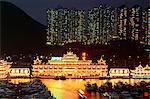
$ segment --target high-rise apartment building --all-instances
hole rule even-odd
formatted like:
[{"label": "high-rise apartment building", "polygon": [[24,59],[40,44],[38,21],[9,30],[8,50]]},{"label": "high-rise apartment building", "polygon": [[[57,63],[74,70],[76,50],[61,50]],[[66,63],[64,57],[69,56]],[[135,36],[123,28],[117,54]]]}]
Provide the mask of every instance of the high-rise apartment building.
[{"label": "high-rise apartment building", "polygon": [[126,40],[127,38],[128,33],[129,35],[128,24],[128,20],[129,22],[128,17],[129,19],[128,14],[128,8],[127,7],[123,5],[123,6],[117,8],[117,33],[119,37],[120,40]]},{"label": "high-rise apartment building", "polygon": [[150,15],[150,12],[148,8],[145,8],[142,13],[142,26],[141,24],[142,28],[141,34],[142,33],[140,36],[142,37],[140,40],[140,42],[144,44],[146,47],[147,48],[149,44],[150,46],[150,21],[149,23],[150,17],[149,19]]},{"label": "high-rise apartment building", "polygon": [[150,49],[150,8],[148,8],[148,19],[147,17],[148,21],[148,32],[146,36],[147,41],[147,45],[148,45]]},{"label": "high-rise apartment building", "polygon": [[129,28],[128,26],[129,30],[129,34],[132,34],[128,36],[132,37],[129,39],[133,40],[138,41],[142,43],[144,43],[144,38],[146,26],[145,28],[145,22],[144,15],[145,17],[143,10],[144,9],[139,6],[135,6],[131,8],[130,7],[129,14]]},{"label": "high-rise apartment building", "polygon": [[141,44],[145,44],[147,41],[145,40],[147,40],[146,36],[148,31],[148,21],[147,17],[148,13],[147,10],[137,5],[134,6],[130,8],[125,7],[127,6],[122,6],[117,8],[117,32],[120,40],[126,40],[137,41],[141,43]]},{"label": "high-rise apartment building", "polygon": [[88,13],[88,30],[90,34],[90,41],[89,39],[88,44],[105,44],[113,38],[113,34],[115,34],[115,12],[114,12],[115,10],[110,6],[104,6],[100,5],[99,7],[91,9]]},{"label": "high-rise apartment building", "polygon": [[47,44],[50,45],[62,45],[69,42],[71,43],[72,42],[84,42],[84,40],[86,40],[84,33],[85,27],[85,12],[83,11],[74,9],[72,10],[60,8],[56,9],[48,9],[47,13],[48,15],[48,25],[47,40]]},{"label": "high-rise apartment building", "polygon": [[[87,12],[87,18],[85,11],[81,10],[73,9],[66,9],[62,8],[48,9],[47,13],[48,15],[47,44],[50,45],[63,45],[67,43],[77,42],[81,42],[84,44],[106,44],[110,41],[114,39],[126,40],[137,41],[145,45],[150,45],[150,9],[148,8],[143,8],[137,5],[134,6],[129,8],[125,6],[124,5],[117,8],[114,8],[110,6],[105,5],[101,5],[98,7],[93,8]],[[86,29],[86,34],[85,32]]]}]

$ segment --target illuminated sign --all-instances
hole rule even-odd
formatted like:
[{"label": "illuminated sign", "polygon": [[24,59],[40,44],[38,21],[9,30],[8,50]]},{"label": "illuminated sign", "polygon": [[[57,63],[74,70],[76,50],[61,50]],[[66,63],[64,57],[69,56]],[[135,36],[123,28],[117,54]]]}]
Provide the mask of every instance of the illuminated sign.
[{"label": "illuminated sign", "polygon": [[61,60],[63,58],[61,57],[52,57],[51,60]]}]

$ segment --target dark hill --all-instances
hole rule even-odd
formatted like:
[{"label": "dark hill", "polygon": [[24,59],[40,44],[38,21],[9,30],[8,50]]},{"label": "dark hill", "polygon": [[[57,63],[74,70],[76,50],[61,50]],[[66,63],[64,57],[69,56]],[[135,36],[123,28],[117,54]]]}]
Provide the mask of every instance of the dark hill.
[{"label": "dark hill", "polygon": [[1,21],[1,34],[2,48],[2,52],[5,53],[14,53],[12,54],[19,53],[28,53],[39,52],[39,49],[43,48],[46,43],[46,26],[43,25],[39,23],[34,20],[23,11],[19,8],[12,4],[8,2],[0,1],[1,13],[1,17],[0,15]]}]

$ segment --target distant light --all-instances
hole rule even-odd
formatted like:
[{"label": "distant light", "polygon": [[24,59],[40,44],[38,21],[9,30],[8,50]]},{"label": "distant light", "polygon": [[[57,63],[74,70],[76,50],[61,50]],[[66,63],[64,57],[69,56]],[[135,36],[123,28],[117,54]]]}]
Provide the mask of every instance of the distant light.
[{"label": "distant light", "polygon": [[41,56],[39,57],[43,59],[44,57],[45,56]]},{"label": "distant light", "polygon": [[86,56],[86,53],[84,52],[83,51],[82,56]]}]

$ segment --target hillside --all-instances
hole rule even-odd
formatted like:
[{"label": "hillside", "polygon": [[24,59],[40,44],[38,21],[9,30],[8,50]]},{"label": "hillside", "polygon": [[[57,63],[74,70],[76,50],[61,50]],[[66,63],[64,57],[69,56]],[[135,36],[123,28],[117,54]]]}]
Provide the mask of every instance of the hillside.
[{"label": "hillside", "polygon": [[22,52],[27,53],[31,53],[35,51],[33,51],[34,49],[37,53],[41,47],[42,49],[45,44],[46,40],[46,26],[43,25],[39,23],[34,20],[23,11],[19,8],[12,4],[8,2],[0,1],[1,11],[1,17],[0,15],[1,21],[1,34],[2,40],[1,38],[2,49],[2,53],[20,53]]}]

